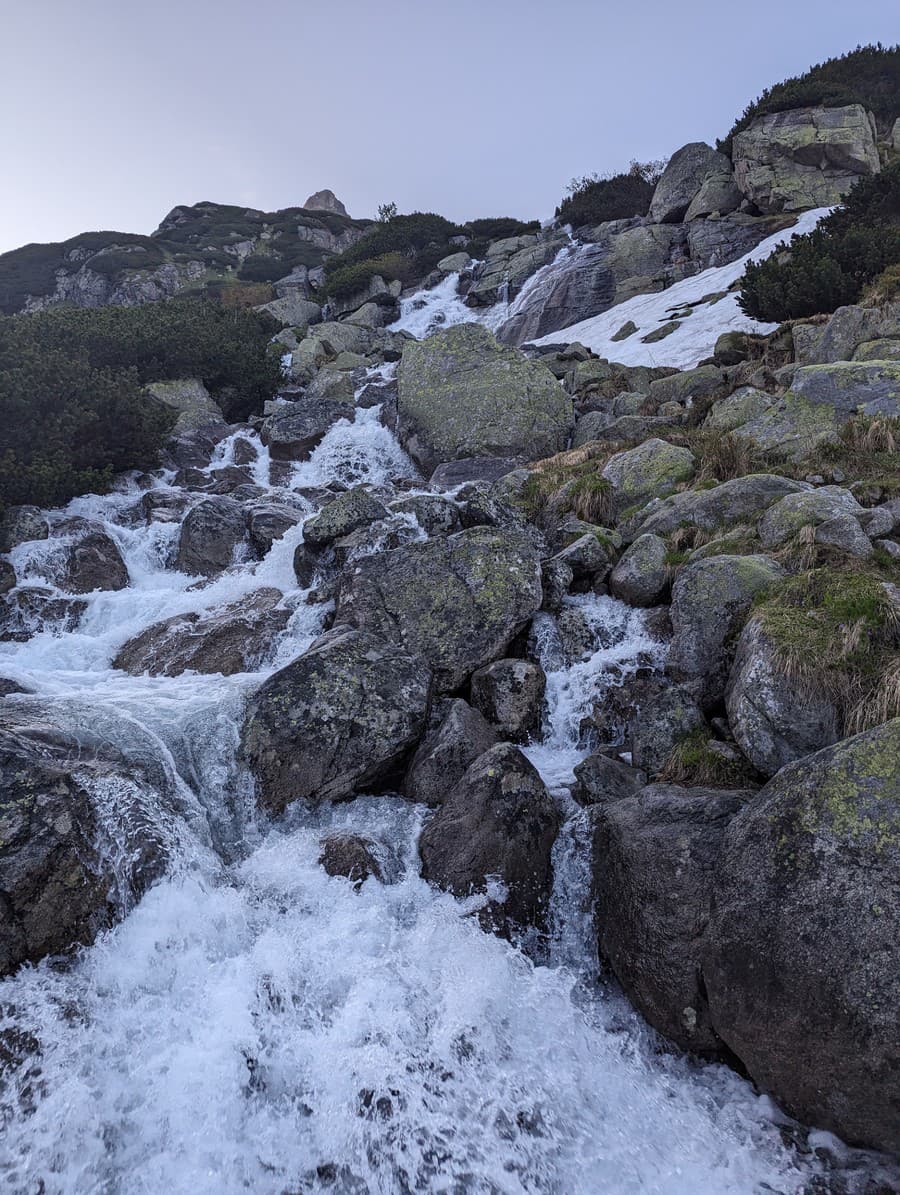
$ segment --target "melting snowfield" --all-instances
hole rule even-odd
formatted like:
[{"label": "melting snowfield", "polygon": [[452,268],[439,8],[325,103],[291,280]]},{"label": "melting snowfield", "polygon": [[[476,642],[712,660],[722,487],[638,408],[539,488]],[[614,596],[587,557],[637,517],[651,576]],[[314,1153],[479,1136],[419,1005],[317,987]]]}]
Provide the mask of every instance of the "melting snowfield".
[{"label": "melting snowfield", "polygon": [[[47,711],[85,745],[108,741],[159,779],[141,795],[141,814],[167,841],[169,872],[134,906],[123,874],[120,923],[68,964],[46,960],[0,983],[0,1182],[4,1190],[30,1195],[228,1195],[326,1191],[357,1195],[421,1192],[565,1195],[743,1195],[803,1192],[820,1163],[786,1145],[784,1117],[731,1071],[669,1055],[599,972],[592,938],[584,814],[565,793],[573,767],[588,749],[579,727],[595,701],[637,666],[658,666],[663,656],[638,613],[608,598],[571,598],[590,630],[589,643],[576,663],[566,664],[554,618],[540,617],[535,646],[548,672],[548,706],[542,739],[527,750],[560,800],[567,821],[556,847],[551,946],[538,959],[478,929],[476,898],[462,903],[429,887],[418,875],[417,838],[427,812],[389,794],[316,810],[293,808],[274,825],[258,814],[236,751],[245,694],[276,668],[305,650],[322,625],[324,607],[306,605],[290,564],[303,524],[289,530],[262,561],[241,561],[205,587],[168,567],[174,524],[135,524],[128,513],[143,491],[127,486],[111,496],[78,499],[52,519],[76,514],[102,525],[122,550],[132,580],[129,589],[91,595],[79,630],[37,626],[28,642],[0,645],[0,671],[32,690],[8,700]],[[294,617],[256,673],[231,676],[130,677],[110,667],[124,640],[171,613],[214,610],[274,584]],[[374,410],[338,424],[272,497],[328,480],[390,486],[415,471]],[[319,838],[328,828],[352,828],[389,845],[391,884],[369,879],[359,890],[318,866]],[[16,566],[23,585],[54,584],[54,538],[17,548]],[[116,793],[95,792],[102,820],[114,838],[124,815]],[[254,437],[254,476],[269,487],[267,451]],[[226,440],[212,467],[229,459]]]}]

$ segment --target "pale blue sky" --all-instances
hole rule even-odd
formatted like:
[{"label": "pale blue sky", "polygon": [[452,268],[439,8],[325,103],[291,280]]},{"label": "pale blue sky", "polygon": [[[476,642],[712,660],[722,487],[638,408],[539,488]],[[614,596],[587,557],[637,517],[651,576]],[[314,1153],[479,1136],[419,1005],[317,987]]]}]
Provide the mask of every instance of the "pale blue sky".
[{"label": "pale blue sky", "polygon": [[102,228],[149,233],[172,206],[207,199],[269,209],[299,204],[314,190],[331,186],[355,216],[372,216],[381,201],[395,201],[402,210],[435,210],[455,219],[508,214],[524,217],[549,216],[572,175],[624,168],[631,158],[657,158],[692,140],[714,140],[765,86],[862,42],[898,40],[897,0],[762,0],[740,5],[723,0],[540,0],[318,0],[2,0],[3,67],[0,73],[0,250]]}]

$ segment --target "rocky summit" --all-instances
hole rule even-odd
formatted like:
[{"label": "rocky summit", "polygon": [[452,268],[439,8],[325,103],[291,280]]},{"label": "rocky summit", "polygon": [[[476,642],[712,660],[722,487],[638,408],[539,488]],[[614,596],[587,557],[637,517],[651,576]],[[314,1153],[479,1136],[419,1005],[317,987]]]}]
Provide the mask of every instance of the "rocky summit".
[{"label": "rocky summit", "polygon": [[551,221],[453,220],[383,204],[376,220],[354,220],[330,189],[277,213],[210,203],[175,207],[150,236],[98,232],[0,257],[0,920],[0,1172],[15,1191],[417,1192],[875,1195],[900,1189],[900,97],[895,51],[870,46],[768,90],[715,146],[695,141],[620,175],[576,180]]}]

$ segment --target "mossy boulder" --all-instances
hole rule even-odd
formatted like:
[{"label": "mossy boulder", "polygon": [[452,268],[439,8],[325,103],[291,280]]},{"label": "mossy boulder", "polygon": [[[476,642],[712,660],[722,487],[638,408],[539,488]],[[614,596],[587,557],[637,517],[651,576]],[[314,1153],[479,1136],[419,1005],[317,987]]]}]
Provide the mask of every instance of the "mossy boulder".
[{"label": "mossy boulder", "polygon": [[304,542],[315,548],[320,548],[362,527],[388,517],[388,510],[363,487],[359,486],[346,491],[325,505],[319,513],[304,525]]},{"label": "mossy boulder", "polygon": [[640,705],[630,727],[630,742],[633,766],[653,777],[662,771],[677,744],[696,731],[708,729],[705,718],[693,692],[686,686],[674,686],[662,690]]},{"label": "mossy boulder", "polygon": [[223,424],[225,420],[221,409],[213,399],[200,379],[182,379],[175,380],[151,382],[145,388],[149,396],[178,411],[178,418],[170,434],[175,435],[213,424]]},{"label": "mossy boulder", "polygon": [[691,370],[677,372],[665,377],[654,380],[649,387],[649,397],[652,404],[657,407],[667,402],[676,402],[683,406],[689,401],[707,397],[718,392],[723,387],[725,375],[721,369],[714,365],[704,365]]},{"label": "mossy boulder", "polygon": [[830,406],[811,401],[790,390],[761,411],[733,429],[734,436],[749,442],[757,452],[785,460],[799,460],[813,453],[824,444],[837,441],[841,421]]},{"label": "mossy boulder", "polygon": [[49,535],[49,523],[39,507],[31,505],[8,506],[0,519],[0,552],[10,552],[21,543],[47,539]]},{"label": "mossy boulder", "polygon": [[409,453],[427,475],[443,463],[464,458],[493,456],[539,460],[565,449],[574,425],[573,401],[546,367],[513,349],[503,347],[481,325],[467,324],[453,327],[426,340],[406,342],[398,373],[398,435]]},{"label": "mossy boulder", "polygon": [[631,508],[642,506],[652,498],[663,498],[674,492],[679,485],[693,477],[696,461],[690,450],[670,444],[662,439],[650,439],[636,447],[612,456],[603,469],[601,474],[614,488],[618,510],[624,512]]},{"label": "mossy boulder", "polygon": [[452,693],[476,669],[504,655],[509,644],[539,608],[542,600],[540,558],[529,539],[519,532],[479,526],[442,538],[413,544],[363,559],[342,581],[337,614],[338,621],[360,627],[402,644],[408,651],[424,658],[434,673],[438,690]]},{"label": "mossy boulder", "polygon": [[725,432],[730,431],[758,417],[772,405],[773,400],[772,396],[752,386],[745,386],[725,398],[714,403],[704,422],[704,427]]},{"label": "mossy boulder", "polygon": [[837,741],[842,732],[842,718],[836,700],[823,688],[810,685],[785,666],[760,617],[754,616],[746,624],[738,641],[725,695],[730,725],[738,745],[756,769],[766,776],[771,776],[784,766]]},{"label": "mossy boulder", "polygon": [[833,363],[805,366],[795,372],[790,389],[809,403],[830,408],[841,423],[856,414],[900,416],[900,362],[886,361],[857,362],[853,361],[839,361]]},{"label": "mossy boulder", "polygon": [[782,567],[763,555],[720,555],[688,564],[679,571],[672,588],[671,620],[674,632],[668,658],[667,670],[678,681],[699,681],[704,702],[712,704],[722,700],[729,673],[736,637],[755,598],[775,585],[785,575]]},{"label": "mossy boulder", "polygon": [[637,538],[623,554],[613,568],[609,578],[610,590],[613,596],[633,606],[646,608],[657,605],[666,594],[669,584],[669,570],[666,562],[667,550],[666,543],[661,537],[651,534],[646,534]]},{"label": "mossy boulder", "polygon": [[[670,535],[680,527],[694,527],[707,532],[723,529],[739,524],[755,522],[770,505],[785,495],[813,489],[808,483],[794,481],[776,474],[752,474],[725,482],[711,489],[687,491],[673,495],[641,512],[633,521],[633,537],[650,532],[662,536]],[[632,524],[625,529],[631,532]]]},{"label": "mossy boulder", "polygon": [[788,495],[772,505],[759,521],[758,532],[761,541],[766,548],[774,548],[785,542],[806,526],[816,526],[842,515],[848,515],[861,520],[867,513],[849,491],[839,486],[823,486],[810,491]]},{"label": "mossy boulder", "polygon": [[424,730],[429,706],[431,677],[425,662],[398,645],[366,630],[338,627],[319,638],[306,653],[270,677],[251,698],[242,733],[242,753],[256,779],[257,799],[263,808],[277,813],[294,800],[317,802],[344,799],[398,774],[403,761]]},{"label": "mossy boulder", "polygon": [[768,1091],[799,1119],[829,1129],[850,1143],[891,1151],[900,1150],[900,1090],[897,1085],[900,989],[900,718],[786,766],[730,823],[726,831],[712,889],[712,909],[700,964],[714,1030],[764,1091]]}]

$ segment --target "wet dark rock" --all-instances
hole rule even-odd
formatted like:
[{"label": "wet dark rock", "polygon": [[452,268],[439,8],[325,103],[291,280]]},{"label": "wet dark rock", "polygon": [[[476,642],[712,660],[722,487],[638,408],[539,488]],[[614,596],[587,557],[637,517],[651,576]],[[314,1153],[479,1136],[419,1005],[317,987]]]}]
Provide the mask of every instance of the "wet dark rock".
[{"label": "wet dark rock", "polygon": [[416,543],[361,560],[342,581],[337,619],[401,643],[408,651],[424,658],[435,675],[436,688],[444,693],[456,690],[475,669],[503,655],[517,633],[522,630],[541,604],[540,565],[536,551],[518,533],[477,527],[443,538]]},{"label": "wet dark rock", "polygon": [[284,534],[303,519],[303,514],[298,510],[290,506],[274,502],[259,502],[249,507],[247,511],[247,525],[250,542],[257,553],[261,558],[266,556],[271,549],[273,543],[282,538]]},{"label": "wet dark rock", "polygon": [[522,466],[523,461],[520,457],[484,456],[465,458],[446,462],[438,466],[431,475],[429,485],[435,489],[450,490],[468,482],[479,481],[493,483]]},{"label": "wet dark rock", "polygon": [[497,734],[480,713],[462,699],[449,701],[444,715],[421,742],[411,760],[403,784],[403,794],[412,800],[434,806],[441,805],[474,761],[499,742]]},{"label": "wet dark rock", "polygon": [[473,763],[422,832],[419,846],[424,878],[459,897],[487,891],[489,877],[496,877],[507,889],[506,901],[490,900],[479,914],[482,925],[504,935],[543,923],[552,885],[551,851],[560,825],[560,814],[535,769],[515,746],[499,743]]},{"label": "wet dark rock", "polygon": [[522,659],[502,659],[478,670],[471,676],[471,698],[473,706],[497,729],[502,737],[518,741],[525,741],[539,728],[546,684],[546,678],[540,665]]},{"label": "wet dark rock", "polygon": [[727,825],[749,798],[750,793],[655,784],[633,795],[594,806],[594,887],[599,948],[632,1002],[653,1027],[684,1049],[714,1057],[721,1053],[721,1043],[713,1029],[699,975],[703,933],[710,915],[713,879]]},{"label": "wet dark rock", "polygon": [[608,803],[637,795],[647,784],[647,777],[645,773],[618,760],[602,754],[596,754],[586,757],[575,769],[575,783],[572,789],[572,797],[583,806]]},{"label": "wet dark rock", "polygon": [[654,777],[662,770],[676,746],[695,731],[706,728],[706,722],[701,709],[692,692],[687,687],[678,686],[664,689],[640,706],[631,724],[631,747],[634,766]]},{"label": "wet dark rock", "polygon": [[355,408],[352,403],[325,399],[309,400],[300,399],[294,402],[282,404],[262,424],[260,436],[274,460],[290,461],[307,459],[332,425],[341,419],[353,420]]},{"label": "wet dark rock", "polygon": [[153,489],[142,495],[139,503],[143,519],[148,523],[155,521],[168,523],[181,521],[190,502],[190,498],[182,492],[170,489]]},{"label": "wet dark rock", "polygon": [[232,563],[236,547],[244,541],[247,532],[245,511],[237,502],[227,496],[214,496],[204,500],[190,510],[182,524],[174,565],[178,570],[191,575],[213,576],[222,571]]},{"label": "wet dark rock", "polygon": [[388,512],[413,516],[428,536],[452,534],[460,529],[460,514],[455,504],[451,500],[432,495],[412,495],[389,502]]},{"label": "wet dark rock", "polygon": [[4,560],[0,560],[0,595],[5,595],[16,586],[17,581],[15,569],[9,561]]},{"label": "wet dark rock", "polygon": [[356,887],[360,887],[365,880],[372,877],[379,881],[384,881],[382,867],[379,861],[377,844],[371,839],[361,835],[349,833],[334,833],[323,838],[320,844],[319,862],[329,876],[343,877],[352,881]]},{"label": "wet dark rock", "polygon": [[784,767],[728,825],[712,889],[712,910],[701,961],[714,1029],[759,1084],[802,1120],[830,1130],[852,1143],[890,1151],[900,1151],[900,1106],[897,1010],[900,1006],[900,899],[900,718]]},{"label": "wet dark rock", "polygon": [[0,600],[0,640],[24,642],[46,627],[52,626],[55,630],[68,632],[76,629],[87,607],[87,602],[81,599],[59,597],[54,591],[45,587],[29,587],[16,589]]},{"label": "wet dark rock", "polygon": [[21,505],[8,507],[0,520],[0,552],[10,552],[20,543],[49,538],[49,525],[41,510],[37,506]]},{"label": "wet dark rock", "polygon": [[257,780],[257,797],[262,806],[277,813],[293,800],[320,801],[342,799],[381,783],[398,773],[407,754],[424,731],[430,696],[430,673],[422,659],[368,631],[337,627],[316,641],[306,653],[270,677],[251,698],[242,734],[242,750]]},{"label": "wet dark rock", "polygon": [[123,646],[111,665],[133,675],[176,676],[186,671],[230,675],[251,670],[271,647],[274,639],[286,626],[290,616],[290,610],[277,608],[283,596],[276,588],[263,588],[230,605],[204,615],[192,612],[175,616],[149,627]]},{"label": "wet dark rock", "polygon": [[115,543],[109,535],[101,531],[93,531],[71,544],[66,551],[60,587],[71,593],[84,594],[99,590],[120,590],[129,586],[129,576],[127,568]]}]

